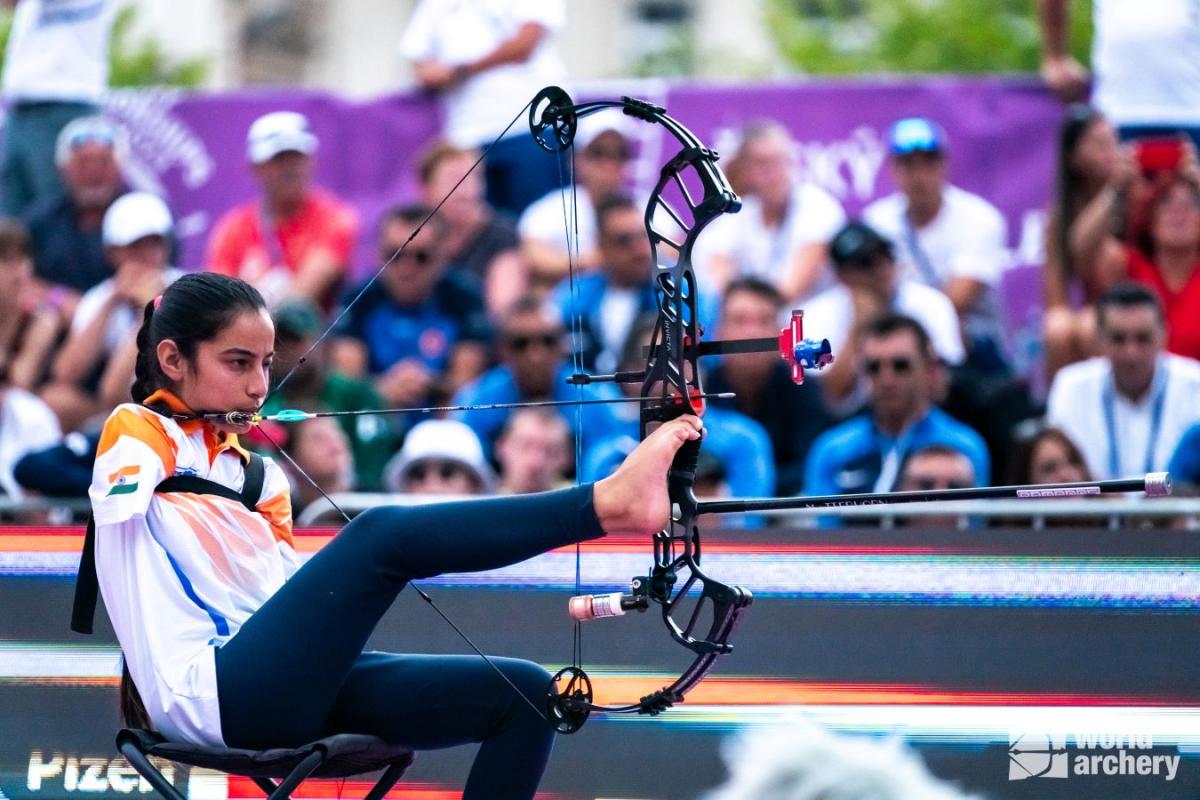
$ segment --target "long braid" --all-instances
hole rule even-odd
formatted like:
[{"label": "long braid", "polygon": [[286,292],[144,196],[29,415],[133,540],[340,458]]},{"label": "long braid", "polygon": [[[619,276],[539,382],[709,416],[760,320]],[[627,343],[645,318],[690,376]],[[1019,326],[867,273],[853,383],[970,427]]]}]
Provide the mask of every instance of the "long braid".
[{"label": "long braid", "polygon": [[140,404],[155,391],[160,384],[161,372],[157,365],[155,349],[151,346],[154,305],[153,299],[145,305],[143,321],[136,338],[137,354],[135,365],[135,379],[131,389],[131,395],[134,402]]}]

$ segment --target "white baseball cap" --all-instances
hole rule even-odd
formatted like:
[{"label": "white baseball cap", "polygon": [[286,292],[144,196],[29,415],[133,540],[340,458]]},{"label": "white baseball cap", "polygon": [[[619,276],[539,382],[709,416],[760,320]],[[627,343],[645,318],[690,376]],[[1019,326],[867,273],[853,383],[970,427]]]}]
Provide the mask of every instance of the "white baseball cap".
[{"label": "white baseball cap", "polygon": [[261,116],[250,126],[247,137],[247,157],[252,164],[262,164],[282,153],[292,151],[310,155],[317,150],[318,139],[311,131],[308,120],[302,113],[288,111],[277,111]]},{"label": "white baseball cap", "polygon": [[474,474],[485,492],[490,492],[494,487],[495,475],[485,457],[479,438],[470,427],[458,420],[424,420],[412,428],[405,437],[403,447],[384,467],[384,486],[388,491],[403,492],[407,469],[420,461],[434,460],[454,462],[463,466]]},{"label": "white baseball cap", "polygon": [[173,229],[172,215],[164,201],[155,195],[144,192],[131,192],[120,197],[111,204],[104,217],[102,224],[102,239],[105,246],[125,246],[148,236],[169,236]]}]

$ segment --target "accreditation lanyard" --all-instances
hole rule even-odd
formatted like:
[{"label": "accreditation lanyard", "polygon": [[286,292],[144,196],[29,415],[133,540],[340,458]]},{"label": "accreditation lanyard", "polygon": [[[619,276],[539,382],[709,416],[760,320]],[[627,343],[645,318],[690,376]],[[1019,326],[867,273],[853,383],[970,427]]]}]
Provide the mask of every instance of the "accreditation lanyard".
[{"label": "accreditation lanyard", "polygon": [[906,245],[917,267],[923,275],[927,284],[934,288],[941,288],[944,282],[934,266],[931,259],[919,242],[917,233],[910,220],[906,209],[902,214],[902,221]]},{"label": "accreditation lanyard", "polygon": [[[1102,394],[1102,400],[1109,445],[1109,477],[1115,479],[1121,477],[1120,447],[1115,418],[1115,396],[1111,378]],[[1159,438],[1168,385],[1168,376],[1164,368],[1162,380],[1153,402],[1145,456],[1143,474],[1153,471],[1155,450]]]}]

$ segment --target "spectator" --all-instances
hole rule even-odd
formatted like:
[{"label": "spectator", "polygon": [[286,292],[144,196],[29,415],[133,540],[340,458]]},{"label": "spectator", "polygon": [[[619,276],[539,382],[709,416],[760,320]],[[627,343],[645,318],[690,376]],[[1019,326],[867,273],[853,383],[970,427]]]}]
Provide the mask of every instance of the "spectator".
[{"label": "spectator", "polygon": [[61,316],[57,309],[48,307],[44,293],[39,292],[34,283],[28,233],[22,224],[12,219],[0,218],[0,285],[5,289],[0,294],[0,381],[24,390],[35,390],[40,386],[63,328]]},{"label": "spectator", "polygon": [[912,318],[887,312],[866,324],[862,337],[862,363],[869,380],[872,411],[829,430],[817,439],[808,456],[804,493],[818,495],[893,491],[907,455],[932,445],[942,445],[963,453],[970,461],[978,484],[987,486],[990,480],[989,457],[983,441],[976,433],[933,406],[932,395],[940,381],[940,368],[925,329]]},{"label": "spectator", "polygon": [[943,292],[949,297],[963,323],[969,364],[983,372],[1006,372],[1006,360],[1001,347],[1001,323],[995,289],[1007,264],[1005,221],[998,210],[984,199],[947,183],[947,139],[939,125],[922,118],[907,118],[894,123],[889,132],[890,163],[898,191],[871,204],[863,212],[864,221],[897,245],[897,260],[909,276]]},{"label": "spectator", "polygon": [[386,467],[384,481],[386,489],[391,492],[427,495],[471,495],[492,493],[495,481],[494,475],[483,454],[481,443],[472,430],[461,422],[450,420],[426,420],[413,427],[409,433],[402,448]]},{"label": "spectator", "polygon": [[[1092,89],[1092,103],[1117,125],[1123,139],[1186,133],[1200,149],[1200,123],[1195,110],[1200,107],[1200,28],[1195,23],[1195,8],[1191,0],[1160,0],[1153,5],[1153,13],[1137,2],[1108,2],[1093,3],[1093,40],[1092,63],[1096,74]],[[1042,33],[1042,75],[1051,90],[1066,102],[1084,99],[1091,77],[1069,53],[1069,0],[1039,0],[1039,17]]]},{"label": "spectator", "polygon": [[135,335],[141,324],[145,305],[183,273],[168,264],[169,244],[174,222],[164,201],[149,193],[135,192],[120,197],[106,213],[103,224],[103,238],[108,256],[115,265],[115,275],[92,288],[80,299],[67,339],[53,363],[51,381],[42,391],[43,398],[55,411],[66,431],[76,430],[88,417],[126,401],[133,380],[136,351]]},{"label": "spectator", "polygon": [[615,372],[637,318],[657,310],[651,248],[642,211],[628,197],[614,196],[601,202],[596,208],[601,262],[600,270],[561,283],[551,296],[551,302],[560,312],[565,323],[578,319],[578,331],[572,326],[572,335],[578,337],[576,348],[585,370],[603,373]]},{"label": "spectator", "polygon": [[498,491],[504,494],[521,494],[546,491],[568,485],[567,475],[573,463],[569,447],[570,430],[562,417],[549,408],[530,408],[514,411],[501,433],[495,448],[496,458],[500,466],[500,480]]},{"label": "spectator", "polygon": [[256,286],[272,306],[288,296],[311,300],[327,310],[331,307],[351,265],[359,224],[356,211],[332,194],[313,185],[313,156],[319,143],[303,114],[281,110],[260,117],[249,128],[247,139],[247,157],[261,189],[261,197],[233,208],[218,220],[209,239],[208,267],[213,271],[242,278]]},{"label": "spectator", "polygon": [[783,727],[755,727],[747,729],[721,750],[730,775],[723,785],[703,796],[702,800],[978,800],[935,778],[915,753],[896,738],[881,740],[874,737],[836,734],[806,720],[800,720]]},{"label": "spectator", "polygon": [[[309,410],[320,407],[335,411],[377,410],[385,406],[370,382],[349,376],[331,367],[328,342],[317,342],[326,327],[315,305],[305,300],[286,300],[275,309],[276,350],[274,371],[281,377],[291,371],[302,355],[307,354],[304,363],[298,367],[285,384],[270,395],[262,409],[263,414],[272,414],[286,408]],[[398,416],[362,415],[339,417],[340,426],[349,443],[356,474],[354,486],[361,491],[377,491],[381,489],[381,476],[384,465],[399,447],[403,423]]]},{"label": "spectator", "polygon": [[624,119],[619,113],[601,112],[581,122],[575,142],[577,187],[555,188],[531,204],[520,217],[518,225],[522,253],[530,269],[533,288],[552,287],[567,277],[571,265],[580,272],[597,268],[603,260],[599,247],[598,208],[607,198],[621,194],[628,182],[628,165],[632,157],[632,146],[626,135]]},{"label": "spectator", "polygon": [[838,231],[830,244],[836,284],[812,299],[804,309],[805,334],[810,337],[829,340],[835,355],[834,364],[817,374],[831,407],[844,413],[858,410],[867,397],[861,369],[861,341],[864,324],[886,311],[908,315],[920,321],[931,341],[934,353],[943,363],[954,367],[964,361],[964,350],[958,316],[950,300],[939,291],[915,280],[898,277],[892,244],[864,222],[852,221]]},{"label": "spectator", "polygon": [[490,332],[478,286],[456,271],[448,269],[442,244],[443,228],[436,215],[409,241],[430,212],[420,205],[389,209],[380,223],[377,235],[381,262],[392,262],[376,279],[347,296],[356,299],[341,320],[333,350],[333,364],[350,376],[371,375],[378,393],[391,406],[414,406],[447,398],[482,372],[487,362],[487,344]]},{"label": "spectator", "polygon": [[16,462],[13,472],[15,479],[25,490],[49,497],[72,498],[86,498],[91,484],[93,468],[100,438],[100,431],[96,430],[90,433],[70,432],[56,444],[28,452]]},{"label": "spectator", "polygon": [[[925,492],[972,488],[976,486],[973,466],[967,456],[958,450],[942,445],[930,445],[910,454],[905,461],[897,487],[897,491],[906,492],[921,491]],[[908,524],[918,524],[925,528],[967,528],[970,522],[969,517],[958,515],[924,515],[911,519]]]},{"label": "spectator", "polygon": [[797,178],[794,154],[795,144],[788,130],[780,123],[769,120],[746,125],[734,161],[744,194],[741,212],[717,219],[701,239],[708,255],[708,269],[714,284],[721,289],[740,276],[754,276],[774,284],[787,303],[802,302],[832,283],[827,264],[829,241],[847,219],[839,202],[823,188]]},{"label": "spectator", "polygon": [[1150,203],[1148,222],[1144,235],[1138,237],[1126,250],[1129,277],[1150,287],[1158,297],[1165,314],[1167,330],[1166,348],[1169,352],[1193,358],[1200,358],[1200,234],[1200,187],[1193,164],[1191,169],[1176,174],[1156,190]]},{"label": "spectator", "polygon": [[1013,485],[1044,484],[1083,482],[1092,480],[1082,453],[1068,435],[1058,428],[1042,426],[1033,435],[1021,438],[1016,442],[1017,455],[1012,459],[1009,483]]},{"label": "spectator", "polygon": [[325,417],[310,420],[291,426],[286,448],[291,458],[284,466],[292,487],[291,506],[298,514],[311,504],[323,499],[323,494],[333,494],[351,491],[355,488],[354,479],[356,472],[349,441],[345,433],[333,418]]},{"label": "spectator", "polygon": [[1173,453],[1168,464],[1168,471],[1178,487],[1177,493],[1193,495],[1200,491],[1200,422],[1189,427],[1183,435]]},{"label": "spectator", "polygon": [[[733,497],[759,497],[771,495],[776,490],[777,482],[775,464],[769,434],[759,423],[734,409],[713,406],[707,409],[704,448],[710,478],[715,470],[723,479],[722,489]],[[599,480],[611,474],[638,443],[636,435],[640,428],[641,404],[625,403],[612,408],[612,413],[624,423],[624,428],[606,437],[595,439],[584,455],[579,478],[584,481]],[[646,361],[643,349],[649,345],[654,327],[654,316],[647,316],[639,321],[627,343],[620,367],[623,372],[639,372],[645,369]],[[641,382],[624,382],[619,384],[627,397],[638,397],[642,389]],[[761,525],[761,518],[755,517],[747,524],[753,527]]]},{"label": "spectator", "polygon": [[[501,320],[497,347],[501,363],[461,390],[452,400],[455,405],[478,405],[548,400],[561,401],[620,397],[619,391],[610,383],[595,383],[581,387],[569,385],[566,379],[575,371],[566,357],[564,329],[556,314],[534,295],[526,295],[512,305]],[[619,432],[633,432],[636,428],[619,419],[614,408],[606,403],[580,407],[559,407],[555,410],[567,423],[574,437],[586,432],[585,447]],[[455,416],[473,429],[489,453],[512,413],[506,408],[460,412]]]},{"label": "spectator", "polygon": [[[773,352],[736,355],[720,359],[706,377],[705,390],[710,393],[734,392],[735,397],[729,400],[715,399],[710,402],[713,406],[737,411],[759,423],[769,436],[777,473],[777,493],[786,496],[799,494],[803,486],[804,463],[810,446],[818,435],[833,424],[833,418],[826,408],[821,390],[813,380],[797,386],[792,382],[790,367]],[[724,340],[752,339],[778,336],[782,299],[773,285],[758,278],[744,277],[734,280],[724,292],[717,338]]]},{"label": "spectator", "polygon": [[444,199],[439,214],[444,224],[443,244],[449,264],[476,277],[482,286],[490,315],[497,318],[506,306],[527,290],[528,275],[519,253],[515,224],[510,217],[496,212],[484,199],[484,180],[480,172],[470,170],[478,156],[478,152],[439,141],[425,152],[419,168],[423,203],[431,209]]},{"label": "spectator", "polygon": [[443,105],[446,137],[456,146],[481,149],[492,146],[485,161],[488,204],[500,210],[517,216],[532,201],[559,184],[560,161],[537,144],[529,135],[522,115],[512,124],[514,110],[523,107],[545,86],[562,83],[565,70],[552,45],[551,38],[565,24],[565,5],[561,0],[533,3],[520,0],[497,0],[484,4],[457,2],[453,0],[422,0],[414,11],[400,43],[402,55],[414,62],[417,81],[425,89],[439,94]]},{"label": "spectator", "polygon": [[930,445],[910,454],[905,461],[897,487],[899,491],[938,491],[973,488],[977,485],[972,462],[962,451],[943,445]]},{"label": "spectator", "polygon": [[[52,145],[68,122],[95,113],[109,80],[109,40],[116,4],[107,0],[65,3],[60,0],[19,0],[12,18],[5,55],[2,92],[8,108],[3,169],[3,214],[18,217],[41,203],[55,201],[64,189]],[[4,0],[3,5],[12,8],[15,0]]]},{"label": "spectator", "polygon": [[1167,334],[1162,308],[1155,296],[1144,286],[1119,282],[1102,296],[1096,307],[1102,356],[1064,367],[1055,378],[1048,397],[1047,423],[1062,429],[1083,452],[1089,472],[1098,479],[1129,478],[1164,469],[1184,431],[1200,417],[1200,362],[1163,352]]},{"label": "spectator", "polygon": [[52,409],[36,396],[29,392],[0,381],[0,492],[14,499],[20,499],[25,496],[25,491],[14,475],[14,468],[25,455],[54,445],[62,436],[58,421]]},{"label": "spectator", "polygon": [[[1094,355],[1096,334],[1093,304],[1102,291],[1125,274],[1124,253],[1116,232],[1120,227],[1130,185],[1135,177],[1133,160],[1120,149],[1115,130],[1105,116],[1089,106],[1073,105],[1059,130],[1056,198],[1048,220],[1043,277],[1045,305],[1044,325],[1046,374],[1051,379],[1060,367]],[[1076,309],[1072,295],[1079,291],[1086,305]]]},{"label": "spectator", "polygon": [[65,126],[57,140],[55,158],[66,187],[65,194],[32,210],[25,219],[31,236],[35,274],[46,291],[46,304],[59,309],[66,324],[72,320],[81,294],[112,275],[111,266],[106,258],[101,234],[102,222],[110,206],[124,191],[121,168],[126,146],[124,136],[114,124],[100,116],[79,118]]}]

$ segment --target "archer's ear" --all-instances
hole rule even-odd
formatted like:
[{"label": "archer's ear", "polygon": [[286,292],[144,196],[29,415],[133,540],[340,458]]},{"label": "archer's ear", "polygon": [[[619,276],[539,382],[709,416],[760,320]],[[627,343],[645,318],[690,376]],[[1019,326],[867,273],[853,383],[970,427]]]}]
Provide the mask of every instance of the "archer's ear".
[{"label": "archer's ear", "polygon": [[156,356],[163,374],[174,383],[180,382],[185,374],[186,366],[186,360],[175,342],[170,339],[164,339],[157,345]]}]

